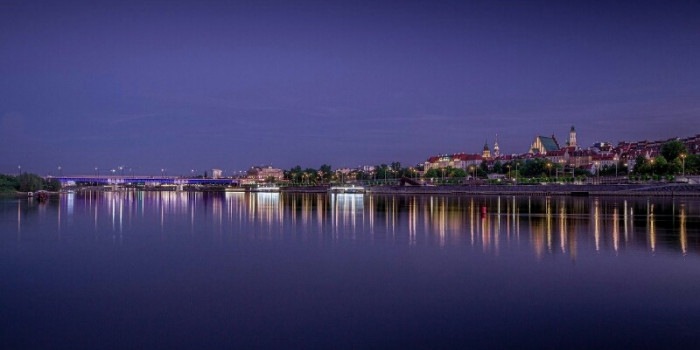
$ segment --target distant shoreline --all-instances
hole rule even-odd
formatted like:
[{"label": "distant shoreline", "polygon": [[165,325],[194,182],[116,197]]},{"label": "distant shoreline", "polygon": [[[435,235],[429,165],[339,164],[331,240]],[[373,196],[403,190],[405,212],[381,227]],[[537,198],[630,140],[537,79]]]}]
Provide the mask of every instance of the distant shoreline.
[{"label": "distant shoreline", "polygon": [[[447,194],[470,195],[518,195],[541,196],[633,196],[640,197],[656,196],[673,197],[677,196],[690,197],[700,197],[700,185],[661,183],[663,184],[632,184],[610,185],[574,185],[570,184],[564,185],[553,184],[541,185],[464,185],[442,186],[380,186],[366,187],[366,194]],[[327,191],[327,187],[317,186],[313,187],[282,187],[281,192],[292,193],[323,193]]]},{"label": "distant shoreline", "polygon": [[656,196],[673,197],[677,196],[692,197],[700,197],[700,185],[676,184],[652,184],[598,185],[555,185],[468,185],[425,187],[413,187],[381,186],[368,188],[366,192],[374,194],[456,194],[483,195],[520,195],[543,196]]},{"label": "distant shoreline", "polygon": [[[700,184],[668,183],[653,184],[579,185],[568,184],[562,185],[556,184],[534,185],[456,185],[434,186],[375,186],[365,187],[365,193],[370,194],[411,195],[504,195],[531,196],[617,196],[640,197],[700,197]],[[330,186],[308,186],[306,187],[280,187],[280,193],[328,193]],[[0,197],[8,197],[31,198],[26,192],[0,192]],[[188,190],[194,192],[206,192],[225,193],[225,191],[217,190]],[[145,191],[173,191],[169,189],[139,189]],[[104,189],[92,188],[85,188],[84,190],[109,191]],[[64,192],[48,192],[52,196],[58,196]]]}]

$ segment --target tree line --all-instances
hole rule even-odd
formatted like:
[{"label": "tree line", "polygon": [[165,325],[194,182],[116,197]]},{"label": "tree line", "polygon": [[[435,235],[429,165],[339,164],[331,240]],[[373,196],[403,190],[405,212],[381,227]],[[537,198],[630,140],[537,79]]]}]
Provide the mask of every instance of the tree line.
[{"label": "tree line", "polygon": [[500,174],[507,178],[514,179],[532,179],[544,181],[552,181],[557,178],[561,181],[571,181],[575,178],[583,178],[591,176],[628,176],[648,179],[652,175],[656,177],[668,177],[683,174],[695,174],[700,173],[700,156],[693,154],[689,154],[684,144],[679,141],[669,141],[662,146],[657,157],[649,159],[643,156],[638,156],[635,160],[634,171],[630,172],[627,163],[622,160],[613,165],[605,165],[596,169],[595,174],[586,169],[569,167],[541,158],[523,160],[519,159],[502,162],[498,160],[492,163],[483,162],[479,165],[470,166],[465,169],[451,167],[439,168],[431,168],[424,172],[422,164],[412,167],[405,167],[399,162],[393,162],[389,164],[381,164],[374,166],[372,170],[355,169],[349,172],[341,173],[332,169],[331,165],[323,164],[318,169],[312,168],[303,168],[298,165],[284,172],[285,180],[292,184],[305,185],[319,185],[343,182],[350,180],[371,181],[378,182],[403,178],[410,178],[415,179],[422,178],[440,182],[451,182],[467,178],[485,178],[490,174]]},{"label": "tree line", "polygon": [[7,175],[5,174],[0,174],[0,192],[6,193],[23,192],[33,192],[41,190],[54,191],[60,190],[61,186],[60,182],[55,179],[51,179],[47,180],[35,174],[29,173],[23,173],[18,176]]},{"label": "tree line", "polygon": [[670,141],[662,145],[658,156],[648,159],[640,154],[635,160],[634,174],[638,176],[649,177],[656,177],[669,176],[681,174],[698,174],[700,171],[700,157],[695,154],[688,154],[688,151],[683,143],[679,141]]}]

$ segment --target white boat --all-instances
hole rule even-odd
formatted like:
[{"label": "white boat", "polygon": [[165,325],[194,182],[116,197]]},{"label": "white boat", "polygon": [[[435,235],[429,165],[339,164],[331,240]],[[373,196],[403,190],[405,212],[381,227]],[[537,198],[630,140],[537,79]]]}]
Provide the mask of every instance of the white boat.
[{"label": "white boat", "polygon": [[329,189],[329,192],[334,193],[362,193],[366,192],[364,187],[351,185],[352,186],[334,186]]},{"label": "white boat", "polygon": [[259,187],[250,188],[252,192],[268,192],[266,193],[274,192],[278,192],[280,191],[280,187],[276,186],[261,186]]}]

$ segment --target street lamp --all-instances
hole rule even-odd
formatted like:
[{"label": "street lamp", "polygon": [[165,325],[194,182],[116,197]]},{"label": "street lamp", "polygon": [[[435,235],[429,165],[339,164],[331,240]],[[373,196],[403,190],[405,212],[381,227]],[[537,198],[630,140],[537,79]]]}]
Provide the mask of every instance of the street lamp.
[{"label": "street lamp", "polygon": [[58,168],[59,176],[62,176],[62,168],[59,164]]},{"label": "street lamp", "polygon": [[95,175],[96,177],[99,176],[98,167],[93,168],[95,169]]},{"label": "street lamp", "polygon": [[549,174],[549,178],[551,178],[551,171],[552,165],[551,163],[547,163],[547,166]]},{"label": "street lamp", "polygon": [[686,175],[685,174],[684,172],[685,162],[686,155],[684,154],[680,154],[680,155],[682,162],[682,176]]},{"label": "street lamp", "polygon": [[18,176],[21,175],[21,165],[18,165]]}]

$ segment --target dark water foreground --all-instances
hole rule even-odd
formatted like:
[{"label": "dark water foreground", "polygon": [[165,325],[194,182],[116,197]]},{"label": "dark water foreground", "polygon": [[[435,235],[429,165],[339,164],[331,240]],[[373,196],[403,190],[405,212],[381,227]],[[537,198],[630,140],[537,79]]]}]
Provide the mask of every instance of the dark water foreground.
[{"label": "dark water foreground", "polygon": [[700,199],[593,198],[431,195],[418,196],[236,193],[110,192],[65,195],[44,204],[24,199],[0,200],[0,347],[7,348],[556,348],[691,348],[700,343]]}]

